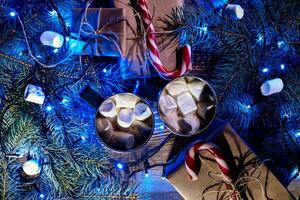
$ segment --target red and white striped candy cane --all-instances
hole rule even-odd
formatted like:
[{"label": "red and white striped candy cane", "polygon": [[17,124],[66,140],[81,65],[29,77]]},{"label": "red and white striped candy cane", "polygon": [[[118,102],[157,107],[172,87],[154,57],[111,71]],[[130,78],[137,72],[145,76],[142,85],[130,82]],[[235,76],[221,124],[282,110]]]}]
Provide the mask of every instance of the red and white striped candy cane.
[{"label": "red and white striped candy cane", "polygon": [[[231,189],[233,188],[232,183],[232,177],[231,172],[227,164],[218,147],[211,143],[203,142],[197,142],[190,148],[186,156],[185,163],[186,168],[191,179],[194,181],[198,179],[198,175],[200,171],[200,166],[196,164],[196,153],[200,151],[207,151],[212,154],[213,157],[217,163],[222,174],[226,182],[231,184],[232,185],[226,184],[227,189]],[[234,200],[238,200],[239,198],[233,193],[230,197],[230,199]]]},{"label": "red and white striped candy cane", "polygon": [[189,71],[191,67],[191,48],[188,44],[182,47],[181,46],[182,54],[182,62],[180,67],[179,67],[174,71],[168,71],[161,61],[159,51],[156,42],[155,27],[154,29],[153,21],[152,17],[148,9],[147,5],[146,0],[138,0],[139,11],[143,21],[147,34],[146,41],[150,59],[151,62],[154,67],[163,78],[175,78],[179,77],[183,75]]},{"label": "red and white striped candy cane", "polygon": [[190,148],[186,156],[185,163],[186,168],[190,177],[193,181],[198,179],[198,175],[200,171],[200,166],[196,164],[196,153],[200,151],[208,151],[213,157],[217,163],[221,172],[224,177],[228,182],[232,182],[230,169],[229,168],[220,151],[215,145],[211,143],[201,142],[197,142]]}]

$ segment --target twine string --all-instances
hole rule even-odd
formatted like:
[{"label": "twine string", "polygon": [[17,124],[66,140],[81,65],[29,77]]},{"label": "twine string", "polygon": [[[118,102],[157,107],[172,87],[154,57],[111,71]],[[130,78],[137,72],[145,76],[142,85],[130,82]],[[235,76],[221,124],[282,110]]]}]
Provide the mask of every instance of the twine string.
[{"label": "twine string", "polygon": [[[239,173],[237,180],[233,183],[232,182],[228,182],[227,178],[222,174],[217,172],[214,172],[214,169],[200,156],[199,155],[201,162],[203,162],[211,171],[208,172],[209,177],[217,183],[217,185],[226,185],[226,189],[209,189],[204,191],[202,195],[202,199],[204,200],[206,196],[208,196],[212,194],[216,194],[223,193],[224,195],[221,199],[228,200],[234,197],[238,199],[242,199],[241,196],[241,192],[247,189],[248,185],[252,183],[255,183],[260,187],[261,197],[262,200],[266,200],[266,193],[265,193],[263,184],[259,181],[259,178],[261,173],[260,168],[262,167],[263,163],[262,161],[260,164],[253,164],[250,166],[245,167],[245,169]],[[253,174],[252,172],[251,175],[244,175],[251,170],[253,170]],[[254,174],[255,172],[259,173],[255,176]]]}]

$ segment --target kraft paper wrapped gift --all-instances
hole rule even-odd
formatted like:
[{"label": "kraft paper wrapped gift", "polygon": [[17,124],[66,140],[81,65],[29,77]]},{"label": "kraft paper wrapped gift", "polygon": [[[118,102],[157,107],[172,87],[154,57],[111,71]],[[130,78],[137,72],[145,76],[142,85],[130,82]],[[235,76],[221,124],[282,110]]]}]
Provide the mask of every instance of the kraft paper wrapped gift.
[{"label": "kraft paper wrapped gift", "polygon": [[[138,69],[145,62],[144,57],[144,49],[147,49],[143,43],[143,39],[142,35],[141,26],[143,23],[140,19],[136,14],[136,11],[138,11],[136,0],[115,0],[115,8],[122,8],[126,10],[127,30],[127,55],[131,63],[132,67]],[[147,2],[148,8],[151,14],[154,14],[153,20],[154,27],[157,32],[162,31],[163,23],[158,19],[166,17],[170,13],[172,9],[183,5],[184,0],[148,0]],[[170,71],[174,71],[177,65],[176,60],[176,51],[178,46],[177,44],[173,44],[160,51],[160,55],[163,65]],[[159,37],[163,34],[157,34],[157,44],[160,49],[165,46],[167,41],[165,37]]]},{"label": "kraft paper wrapped gift", "polygon": [[[125,14],[124,9],[118,8],[88,8],[86,15],[86,22],[90,24],[90,26],[85,24],[81,25],[80,43],[79,41],[74,51],[74,55],[90,55],[101,56],[116,57],[120,57],[125,55],[126,47],[126,23],[124,18]],[[79,33],[81,21],[84,19],[85,8],[73,8],[72,13],[72,18],[71,35],[77,38],[79,37],[78,33]]]},{"label": "kraft paper wrapped gift", "polygon": [[[223,126],[221,125],[210,133],[208,137],[199,136],[203,140],[204,138],[218,146],[223,154],[235,179],[235,183],[242,200],[293,200],[295,199],[289,192],[272,173],[257,157],[237,134],[229,125]],[[199,156],[201,157],[199,165],[201,166],[198,180],[194,181],[190,180],[184,163],[186,151],[182,151],[176,160],[176,162],[167,167],[167,178],[169,181],[182,196],[184,199],[191,200],[196,200],[203,199],[210,200],[229,199],[224,192],[226,188],[224,183],[218,175],[220,172],[216,163],[208,153],[201,153]],[[242,184],[246,184],[243,187]]]}]

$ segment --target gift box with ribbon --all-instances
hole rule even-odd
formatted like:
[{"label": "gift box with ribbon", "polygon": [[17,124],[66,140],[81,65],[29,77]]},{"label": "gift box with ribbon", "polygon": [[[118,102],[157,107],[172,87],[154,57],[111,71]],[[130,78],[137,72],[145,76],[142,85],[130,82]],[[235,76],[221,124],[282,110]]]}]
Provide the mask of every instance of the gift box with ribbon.
[{"label": "gift box with ribbon", "polygon": [[167,179],[184,198],[188,200],[204,199],[211,200],[223,199],[242,200],[264,200],[273,199],[288,200],[295,199],[266,166],[259,158],[252,151],[232,128],[228,125],[214,122],[208,131],[202,135],[196,137],[196,142],[186,147],[170,165],[166,168]]},{"label": "gift box with ribbon", "polygon": [[[160,19],[165,18],[170,14],[173,9],[183,6],[185,0],[174,0],[170,1],[162,0],[133,0],[115,0],[115,7],[126,9],[127,33],[127,54],[126,52],[130,64],[134,70],[139,72],[141,71],[140,67],[144,67],[145,59],[148,58],[150,62],[161,75],[168,78],[174,78],[184,74],[191,68],[191,53],[189,45],[179,46],[176,42],[170,43],[169,42],[168,34],[164,32],[163,27],[165,26]],[[146,69],[142,69],[144,74],[149,74],[150,70]]]},{"label": "gift box with ribbon", "polygon": [[124,19],[125,13],[124,9],[118,8],[73,8],[72,12],[72,16],[71,35],[76,38],[80,38],[79,42],[74,40],[72,45],[70,45],[74,47],[74,55],[90,55],[101,56],[116,57],[120,57],[125,55],[126,47],[126,23]]}]

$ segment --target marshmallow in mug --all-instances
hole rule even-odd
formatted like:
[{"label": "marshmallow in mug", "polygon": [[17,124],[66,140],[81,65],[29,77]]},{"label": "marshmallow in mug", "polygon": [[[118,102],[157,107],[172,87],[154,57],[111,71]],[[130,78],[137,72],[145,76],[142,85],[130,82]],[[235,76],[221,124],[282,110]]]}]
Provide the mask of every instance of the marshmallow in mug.
[{"label": "marshmallow in mug", "polygon": [[145,123],[141,121],[135,120],[132,125],[129,129],[128,132],[134,135],[135,139],[138,143],[144,142],[146,137],[147,138],[151,132],[152,130],[152,128]]},{"label": "marshmallow in mug", "polygon": [[120,94],[115,96],[116,108],[131,108],[133,109],[137,103],[138,101],[137,97],[131,94]]},{"label": "marshmallow in mug", "polygon": [[169,95],[164,92],[163,92],[162,96],[160,98],[159,102],[159,106],[163,114],[166,115],[170,113],[171,112],[175,112],[177,109],[177,105],[176,101],[173,97]]},{"label": "marshmallow in mug", "polygon": [[115,103],[113,101],[109,99],[109,100],[104,101],[99,108],[99,112],[105,117],[115,118],[113,117],[117,116],[117,112]]},{"label": "marshmallow in mug", "polygon": [[183,115],[187,115],[187,114],[197,110],[197,106],[190,92],[185,92],[177,96],[177,101],[178,107],[181,112]]},{"label": "marshmallow in mug", "polygon": [[134,110],[135,118],[138,120],[143,121],[150,117],[152,114],[151,110],[150,110],[149,106],[143,103],[139,103],[135,105]]},{"label": "marshmallow in mug", "polygon": [[186,116],[179,121],[179,124],[181,128],[184,133],[194,133],[198,131],[200,127],[200,121],[198,117],[193,113],[194,114],[190,114]]},{"label": "marshmallow in mug", "polygon": [[121,109],[119,113],[118,112],[117,121],[118,125],[123,128],[129,128],[131,126],[135,119],[135,117],[134,113],[132,109],[124,108],[125,109]]},{"label": "marshmallow in mug", "polygon": [[177,113],[178,112],[173,112],[169,113],[169,114],[165,116],[165,121],[168,126],[171,130],[176,132],[180,132],[181,128],[180,129],[179,123],[178,123],[181,118]]},{"label": "marshmallow in mug", "polygon": [[202,100],[201,99],[201,96],[203,91],[206,84],[203,82],[198,81],[195,81],[191,82],[187,84],[189,89],[189,90],[194,98],[198,101]]},{"label": "marshmallow in mug", "polygon": [[124,147],[126,149],[130,149],[134,147],[135,143],[135,139],[133,135],[133,134],[128,133],[119,131],[115,131],[117,132],[114,132],[111,138],[110,143],[114,146],[120,147]]},{"label": "marshmallow in mug", "polygon": [[186,83],[184,79],[180,79],[176,80],[168,85],[167,84],[166,90],[167,88],[168,93],[174,97],[184,92],[190,91],[189,90],[188,85]]}]

